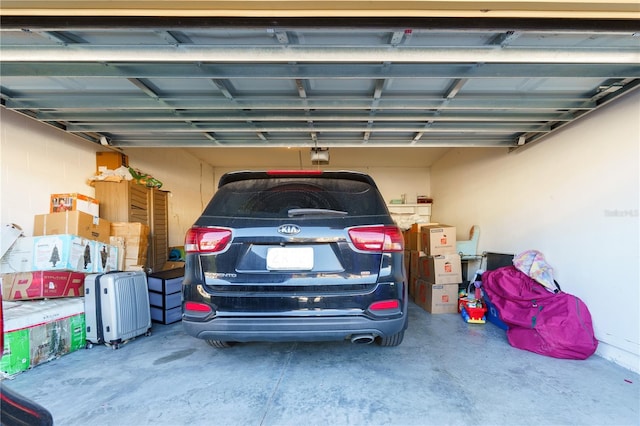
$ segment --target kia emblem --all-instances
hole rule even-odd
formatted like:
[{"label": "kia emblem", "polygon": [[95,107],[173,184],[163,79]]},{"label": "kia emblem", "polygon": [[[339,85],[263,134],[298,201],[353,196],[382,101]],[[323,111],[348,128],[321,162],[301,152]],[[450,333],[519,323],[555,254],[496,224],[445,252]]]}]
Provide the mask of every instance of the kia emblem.
[{"label": "kia emblem", "polygon": [[286,224],[278,227],[277,232],[286,235],[295,235],[301,232],[301,230],[299,226],[292,224]]}]

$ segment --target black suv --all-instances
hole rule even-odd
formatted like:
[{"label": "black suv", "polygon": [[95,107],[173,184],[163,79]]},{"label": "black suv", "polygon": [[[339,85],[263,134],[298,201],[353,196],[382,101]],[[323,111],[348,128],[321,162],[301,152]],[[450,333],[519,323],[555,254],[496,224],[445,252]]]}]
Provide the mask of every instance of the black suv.
[{"label": "black suv", "polygon": [[214,347],[227,347],[236,342],[261,341],[316,341],[348,339],[355,343],[370,343],[374,341],[383,346],[397,346],[402,342],[407,323],[407,287],[403,255],[404,243],[401,231],[394,223],[372,178],[366,174],[345,171],[295,170],[247,171],[228,173],[221,177],[216,194],[187,234],[185,243],[186,261],[183,288],[183,325],[188,334],[205,340]]}]

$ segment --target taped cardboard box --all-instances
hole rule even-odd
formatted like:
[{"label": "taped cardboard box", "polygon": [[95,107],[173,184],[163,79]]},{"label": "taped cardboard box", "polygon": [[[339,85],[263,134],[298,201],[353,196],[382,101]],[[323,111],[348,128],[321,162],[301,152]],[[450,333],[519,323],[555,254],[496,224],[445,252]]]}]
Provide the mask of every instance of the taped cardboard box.
[{"label": "taped cardboard box", "polygon": [[147,254],[149,242],[149,235],[150,229],[147,225],[137,222],[111,222],[111,236],[116,237],[122,237],[124,240],[124,270],[137,270],[132,268],[141,265],[145,265],[147,258]]},{"label": "taped cardboard box", "polygon": [[118,270],[123,271],[125,270],[125,242],[124,237],[110,236],[110,245],[116,247],[117,247],[117,261],[116,266]]},{"label": "taped cardboard box", "polygon": [[40,236],[62,234],[71,234],[92,240],[108,244],[110,243],[111,224],[109,221],[80,211],[67,211],[63,212],[38,215],[34,216],[34,236]]},{"label": "taped cardboard box", "polygon": [[461,259],[458,254],[446,254],[448,255],[426,256],[420,256],[418,260],[418,274],[419,278],[433,284],[458,284],[462,282]]},{"label": "taped cardboard box", "polygon": [[59,194],[51,194],[50,199],[50,213],[69,211],[81,211],[90,215],[99,217],[99,201],[93,198],[79,193],[61,193]]},{"label": "taped cardboard box", "polygon": [[426,254],[432,256],[449,254],[453,254],[457,253],[456,244],[456,228],[453,226],[442,224],[428,224],[420,227],[421,245],[421,250]]},{"label": "taped cardboard box", "polygon": [[5,377],[9,377],[48,361],[85,347],[86,342],[84,308],[84,298],[64,298],[60,299],[33,301],[3,301],[4,331],[4,346],[3,355],[0,361],[0,373]]},{"label": "taped cardboard box", "polygon": [[84,293],[84,280],[86,274],[77,272],[63,271],[35,271],[10,274],[4,274],[0,275],[0,279],[2,284],[2,293],[4,300],[23,300],[74,297],[83,297]]},{"label": "taped cardboard box", "polygon": [[96,152],[96,171],[97,173],[101,172],[101,168],[103,167],[108,170],[115,170],[123,166],[128,167],[129,165],[128,156],[122,153],[114,151],[108,151],[106,152]]},{"label": "taped cardboard box", "polygon": [[423,305],[424,309],[432,314],[457,313],[458,305],[458,284],[433,284],[420,280],[425,290],[425,300]]}]

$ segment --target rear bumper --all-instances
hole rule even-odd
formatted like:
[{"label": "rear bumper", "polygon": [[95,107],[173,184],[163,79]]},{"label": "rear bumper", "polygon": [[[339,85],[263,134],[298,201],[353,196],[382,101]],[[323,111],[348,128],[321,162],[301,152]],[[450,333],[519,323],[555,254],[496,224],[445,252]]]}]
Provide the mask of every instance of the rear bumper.
[{"label": "rear bumper", "polygon": [[252,317],[248,318],[228,317],[217,317],[205,322],[198,322],[183,318],[183,326],[187,334],[201,339],[237,342],[264,341],[328,341],[348,339],[355,335],[391,336],[405,329],[407,324],[406,315],[387,319],[372,319],[362,316],[314,317]]}]

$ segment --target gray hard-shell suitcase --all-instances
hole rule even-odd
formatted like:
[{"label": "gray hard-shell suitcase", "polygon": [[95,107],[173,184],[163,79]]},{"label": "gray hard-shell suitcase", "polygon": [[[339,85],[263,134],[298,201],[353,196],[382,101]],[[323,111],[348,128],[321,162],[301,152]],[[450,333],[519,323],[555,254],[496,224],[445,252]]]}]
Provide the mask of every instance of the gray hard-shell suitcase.
[{"label": "gray hard-shell suitcase", "polygon": [[149,336],[151,328],[150,308],[146,274],[141,271],[118,271],[101,274],[90,274],[85,277],[85,314],[87,347],[91,347],[92,343],[108,343],[116,350],[123,342],[144,334]]}]

